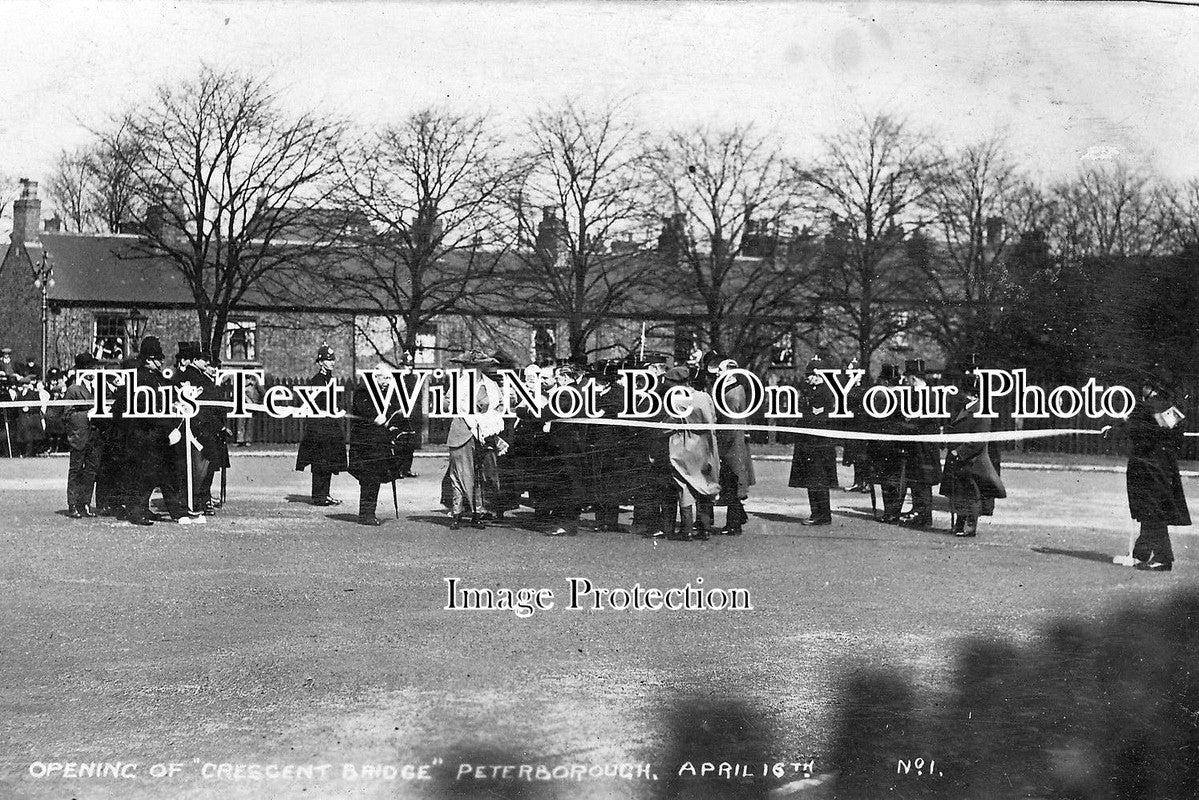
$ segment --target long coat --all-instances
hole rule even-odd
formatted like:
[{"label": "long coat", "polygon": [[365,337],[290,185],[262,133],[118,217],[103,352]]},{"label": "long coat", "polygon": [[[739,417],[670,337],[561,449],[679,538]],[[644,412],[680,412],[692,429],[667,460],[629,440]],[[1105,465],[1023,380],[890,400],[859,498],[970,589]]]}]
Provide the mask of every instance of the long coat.
[{"label": "long coat", "polygon": [[[971,468],[977,459],[988,459],[993,467],[997,459],[992,455],[993,447],[990,442],[976,442],[950,443],[945,459],[939,494],[953,500],[969,500],[977,496],[981,501],[981,515],[990,517],[994,508],[993,500],[1007,495],[1001,486],[993,487],[981,483],[971,473]],[[944,431],[948,434],[990,433],[992,420],[976,416],[978,405],[975,401],[962,409],[958,410]]]},{"label": "long coat", "polygon": [[[745,431],[739,430],[721,429],[716,433],[721,465],[721,495],[727,495],[735,484],[738,498],[724,497],[726,501],[733,499],[745,499],[748,495],[748,487],[753,486],[756,481],[752,460]],[[730,412],[743,412],[747,407],[747,394],[745,388],[739,383],[733,383],[724,390],[723,405]],[[746,421],[722,414],[717,412],[717,421],[721,424],[736,424]]]},{"label": "long coat", "polygon": [[[229,466],[228,447],[224,432],[227,409],[217,406],[202,405],[191,421],[190,426],[193,435],[201,445],[204,459],[215,469],[221,469]],[[201,370],[192,365],[176,373],[172,382],[178,385],[189,384],[198,388],[200,392],[198,399],[204,402],[220,401],[226,398],[214,380]]]},{"label": "long coat", "polygon": [[[375,422],[378,412],[364,384],[354,392],[352,404],[352,416],[350,424],[348,470],[360,483],[389,483],[399,477],[401,470],[396,446],[400,428],[389,419],[382,425]],[[388,411],[398,411],[397,407]]]},{"label": "long coat", "polygon": [[[925,442],[905,442],[900,445],[904,466],[904,477],[907,485],[937,485],[942,480],[942,465],[940,447],[939,443]],[[903,420],[900,430],[905,435],[919,434],[923,435],[940,433],[940,424],[934,419],[917,419]]]},{"label": "long coat", "polygon": [[[346,443],[342,419],[320,417],[305,420],[304,433],[297,454],[296,471],[302,471],[311,465],[313,472],[339,473],[347,470]],[[306,384],[310,386],[324,386],[334,383],[334,377],[318,371]]]},{"label": "long coat", "polygon": [[[803,434],[796,437],[788,484],[790,488],[824,489],[836,488],[838,484],[835,444],[833,439]],[[816,386],[805,385],[801,390],[801,426],[815,429],[830,430],[829,414],[834,410],[834,397],[827,387],[822,383]]]},{"label": "long coat", "polygon": [[[604,505],[615,505],[629,502],[636,491],[640,474],[640,465],[636,455],[636,429],[630,427],[606,425],[586,425],[585,429],[591,469],[590,486],[591,499],[594,503]],[[601,419],[617,420],[623,409],[622,390],[616,385],[597,397],[596,410],[604,412]]]},{"label": "long coat", "polygon": [[84,450],[90,442],[98,444],[98,434],[88,414],[93,398],[92,393],[80,383],[74,383],[66,389],[63,399],[79,401],[78,405],[73,405],[63,409],[62,418],[65,437],[70,448],[76,450]]},{"label": "long coat", "polygon": [[[670,460],[677,478],[687,484],[695,495],[715,497],[719,492],[720,456],[714,428],[707,427],[698,429],[682,429],[672,432],[669,441]],[[716,422],[715,408],[711,397],[701,390],[690,389],[692,409],[685,418],[670,417],[670,422],[709,426]]]},{"label": "long coat", "polygon": [[1191,525],[1191,520],[1182,487],[1177,460],[1177,450],[1181,434],[1181,429],[1167,429],[1158,425],[1152,416],[1156,409],[1152,404],[1138,403],[1127,420],[1126,427],[1130,442],[1130,451],[1126,474],[1127,493],[1131,517],[1137,521],[1179,526]]}]

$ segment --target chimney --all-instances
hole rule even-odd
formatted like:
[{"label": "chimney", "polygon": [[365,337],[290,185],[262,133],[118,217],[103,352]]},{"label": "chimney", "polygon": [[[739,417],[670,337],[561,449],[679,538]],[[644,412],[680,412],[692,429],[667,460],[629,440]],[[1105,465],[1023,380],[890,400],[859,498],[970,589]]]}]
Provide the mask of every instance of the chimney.
[{"label": "chimney", "polygon": [[56,213],[53,217],[44,221],[44,230],[48,233],[61,233],[63,221],[59,214]]},{"label": "chimney", "polygon": [[22,178],[20,182],[22,187],[20,196],[13,204],[13,229],[11,238],[13,242],[37,242],[39,237],[41,221],[41,202],[37,194],[38,182]]},{"label": "chimney", "polygon": [[542,219],[539,224],[535,246],[537,251],[545,257],[553,259],[558,253],[562,230],[561,222],[556,218],[556,206],[544,206]]}]

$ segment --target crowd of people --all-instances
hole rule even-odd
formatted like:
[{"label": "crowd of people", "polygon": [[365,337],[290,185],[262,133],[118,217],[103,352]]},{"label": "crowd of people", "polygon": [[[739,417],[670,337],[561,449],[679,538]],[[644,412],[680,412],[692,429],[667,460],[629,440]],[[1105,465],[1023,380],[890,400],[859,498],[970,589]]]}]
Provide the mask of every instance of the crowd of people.
[{"label": "crowd of people", "polygon": [[[452,417],[447,439],[448,461],[440,491],[452,528],[482,527],[525,505],[550,536],[576,536],[586,512],[595,531],[627,530],[648,537],[688,541],[742,533],[747,519],[744,504],[755,481],[748,432],[738,428],[750,388],[736,372],[738,363],[711,350],[682,365],[660,354],[588,364],[574,360],[528,365],[522,373],[528,387],[541,386],[540,406],[505,399],[500,372],[518,367],[503,355],[469,351],[453,362],[479,375],[473,413]],[[116,392],[110,420],[91,417],[92,392],[76,373],[99,366],[90,353],[80,353],[68,374],[48,370],[44,386],[33,365],[4,371],[5,442],[24,456],[36,453],[26,443],[69,449],[68,514],[74,518],[109,515],[143,525],[215,514],[223,499],[212,494],[215,475],[229,466],[230,423],[226,389],[215,382],[219,359],[195,342],[180,342],[173,370],[164,370],[165,355],[156,337],[145,337],[137,358],[123,363],[142,387],[187,386],[202,403],[198,414],[185,421],[181,416],[126,417],[124,393]],[[834,420],[835,399],[821,373],[832,365],[814,356],[796,388],[795,435],[788,486],[806,490],[810,513],[803,526],[831,525],[831,492],[839,488],[836,447],[843,446],[842,462],[854,471],[850,491],[869,492],[878,522],[926,529],[933,525],[933,487],[948,500],[954,536],[976,537],[979,517],[993,515],[996,501],[1006,496],[997,444],[972,437],[991,432],[991,421],[978,414],[976,379],[967,369],[948,369],[940,379],[956,387],[947,418],[905,417],[899,409],[880,419],[862,412],[863,385],[849,392],[851,417]],[[350,395],[348,427],[339,418],[308,418],[295,467],[310,470],[313,506],[340,505],[331,493],[332,476],[346,471],[360,483],[358,522],[379,526],[376,510],[381,485],[410,477],[418,435],[413,418],[394,405],[381,411],[361,383]],[[1168,378],[1146,372],[1137,408],[1124,425],[1129,439],[1128,494],[1131,515],[1142,527],[1132,554],[1142,569],[1169,571],[1174,561],[1167,526],[1190,524],[1177,461],[1181,429],[1168,423]],[[641,400],[672,392],[685,402],[644,408],[636,421],[620,417],[625,401],[624,368],[638,368],[652,377]],[[569,413],[549,402],[556,390],[588,387],[608,424],[595,424],[579,406]],[[877,385],[922,387],[930,379],[921,360],[881,367]],[[336,386],[335,352],[323,344],[309,386]],[[375,378],[385,382],[413,375],[403,370],[377,370]],[[151,511],[150,496],[160,489],[167,518]],[[967,434],[963,440],[936,441],[940,434]],[[621,524],[623,507],[632,507],[628,528]],[[895,438],[912,434],[928,436],[923,442]],[[501,407],[515,408],[515,416],[500,414]]]}]

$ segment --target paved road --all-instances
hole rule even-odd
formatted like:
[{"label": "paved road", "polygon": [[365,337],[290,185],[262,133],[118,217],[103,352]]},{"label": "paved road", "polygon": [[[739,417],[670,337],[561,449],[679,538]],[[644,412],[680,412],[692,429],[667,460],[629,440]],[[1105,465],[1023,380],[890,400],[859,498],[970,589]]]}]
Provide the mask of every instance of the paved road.
[{"label": "paved road", "polygon": [[[1025,642],[1056,614],[1095,618],[1113,603],[1196,583],[1194,536],[1176,535],[1179,565],[1170,575],[1149,575],[1111,565],[1108,557],[1126,547],[1129,528],[1121,474],[1022,471],[1006,474],[1010,496],[972,541],[947,534],[948,514],[938,513],[939,531],[914,532],[871,522],[868,496],[838,493],[833,527],[808,529],[794,523],[807,512],[802,493],[785,488],[786,463],[760,463],[747,535],[698,543],[653,542],[614,532],[548,539],[522,514],[510,526],[450,532],[436,502],[438,460],[419,459],[420,478],[399,482],[400,514],[378,529],[352,524],[356,487],[348,477],[335,478],[334,491],[351,502],[334,510],[305,504],[306,479],[286,459],[239,457],[230,478],[230,506],[208,525],[136,527],[108,520],[74,522],[62,516],[65,459],[0,461],[0,795],[24,797],[422,797],[444,781],[346,780],[343,764],[431,765],[435,775],[454,777],[461,762],[535,765],[649,763],[661,779],[680,766],[668,750],[668,716],[684,698],[737,699],[749,706],[774,758],[797,764],[813,757],[819,775],[842,675],[859,666],[889,666],[932,695],[953,670],[954,643],[972,634]],[[743,612],[570,611],[559,607],[522,620],[512,613],[444,611],[447,575],[477,587],[548,587],[563,599],[570,575],[607,587],[704,585],[746,588],[755,610]],[[135,762],[137,778],[35,777],[47,762]],[[556,796],[645,796],[649,781],[617,779],[551,783]],[[317,765],[313,779],[234,780],[223,764]],[[151,764],[180,764],[174,777],[151,777]],[[1187,479],[1193,514],[1199,514],[1199,481]]]}]

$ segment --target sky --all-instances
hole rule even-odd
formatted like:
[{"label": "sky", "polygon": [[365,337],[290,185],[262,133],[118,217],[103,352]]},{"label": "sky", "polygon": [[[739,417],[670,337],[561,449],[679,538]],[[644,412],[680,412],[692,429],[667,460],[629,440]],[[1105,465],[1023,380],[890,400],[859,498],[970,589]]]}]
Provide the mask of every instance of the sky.
[{"label": "sky", "polygon": [[0,173],[44,180],[60,150],[87,142],[89,125],[148,98],[157,85],[193,77],[201,63],[266,75],[295,109],[328,108],[366,125],[396,120],[428,103],[495,114],[512,132],[533,111],[571,96],[588,104],[620,99],[648,130],[749,122],[782,138],[790,154],[811,158],[825,137],[866,114],[889,112],[953,145],[1004,134],[1018,160],[1048,180],[1069,175],[1091,160],[1116,160],[1156,170],[1172,180],[1199,176],[1194,135],[1199,122],[1199,8],[1143,3],[989,3],[945,2],[635,3],[175,2],[74,2],[9,0],[0,7]]}]

